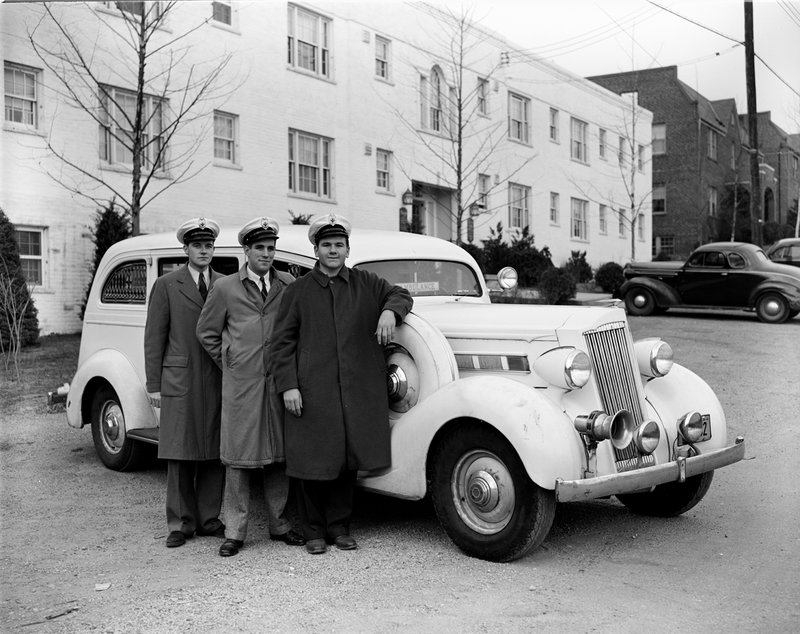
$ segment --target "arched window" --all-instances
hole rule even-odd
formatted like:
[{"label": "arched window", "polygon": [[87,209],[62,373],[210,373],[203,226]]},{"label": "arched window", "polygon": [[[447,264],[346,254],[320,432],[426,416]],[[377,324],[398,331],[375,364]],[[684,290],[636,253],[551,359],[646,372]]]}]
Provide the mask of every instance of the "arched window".
[{"label": "arched window", "polygon": [[428,120],[430,129],[437,132],[443,132],[443,127],[444,93],[446,86],[443,74],[441,70],[438,66],[434,66],[431,70],[428,101],[429,107],[429,118]]}]

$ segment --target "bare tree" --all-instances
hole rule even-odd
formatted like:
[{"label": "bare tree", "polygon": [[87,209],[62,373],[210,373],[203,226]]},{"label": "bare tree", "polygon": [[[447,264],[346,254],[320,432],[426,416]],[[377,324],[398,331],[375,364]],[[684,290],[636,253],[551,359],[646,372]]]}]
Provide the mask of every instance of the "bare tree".
[{"label": "bare tree", "polygon": [[5,259],[0,258],[0,264],[4,267],[0,271],[0,312],[5,322],[4,326],[8,333],[8,350],[5,350],[5,344],[0,336],[0,354],[4,355],[5,372],[9,373],[9,367],[13,364],[15,378],[18,382],[20,378],[19,360],[20,352],[23,346],[23,327],[26,317],[26,313],[31,300],[31,289],[26,293],[20,293],[19,286],[16,282],[14,273],[8,269]]},{"label": "bare tree", "polygon": [[[79,7],[65,3],[42,3],[40,19],[27,33],[33,49],[55,80],[53,88],[64,102],[89,116],[101,131],[100,156],[131,169],[130,189],[127,193],[105,173],[84,164],[67,148],[56,147],[49,134],[46,141],[48,150],[69,169],[47,173],[71,192],[89,199],[100,206],[114,196],[130,211],[134,236],[140,232],[140,211],[164,191],[197,175],[207,164],[195,165],[193,157],[210,126],[208,104],[214,100],[223,101],[233,89],[231,80],[221,81],[231,64],[232,54],[228,53],[201,63],[190,60],[190,36],[208,22],[208,18],[180,32],[173,31],[181,23],[176,19],[166,23],[178,4],[173,2],[115,2],[118,15],[85,5],[85,11],[78,16]],[[188,140],[178,134],[193,122],[199,126]]]},{"label": "bare tree", "polygon": [[621,95],[630,100],[630,106],[626,108],[620,126],[614,131],[618,137],[616,168],[619,174],[619,182],[623,183],[626,206],[621,207],[613,192],[599,190],[596,180],[581,180],[570,177],[570,182],[590,201],[605,206],[630,233],[631,247],[631,260],[635,261],[636,237],[636,230],[652,199],[652,188],[648,188],[643,191],[637,191],[637,172],[643,171],[648,160],[645,156],[646,146],[640,143],[637,137],[637,125],[641,110],[637,107],[637,92],[632,92]]},{"label": "bare tree", "polygon": [[[439,182],[452,191],[454,200],[449,213],[455,225],[455,241],[460,244],[463,240],[465,215],[475,216],[492,213],[496,210],[486,206],[488,195],[506,184],[536,156],[532,152],[525,156],[511,156],[502,149],[507,137],[506,118],[489,117],[488,94],[500,68],[509,61],[507,54],[501,54],[487,68],[485,49],[481,50],[479,45],[486,40],[486,34],[477,30],[470,12],[453,13],[445,7],[422,6],[436,18],[439,28],[427,38],[432,43],[431,50],[446,51],[436,65],[444,67],[442,77],[450,82],[439,86],[440,77],[430,76],[427,81],[427,91],[416,85],[411,89],[419,92],[423,117],[428,123],[421,131],[419,118],[411,118],[394,104],[388,103],[397,119],[414,138],[415,143],[423,146],[432,160],[415,161],[414,167],[428,172],[431,182]],[[488,181],[481,190],[479,180],[481,175],[504,174]],[[410,179],[411,166],[399,164],[399,168]]]}]

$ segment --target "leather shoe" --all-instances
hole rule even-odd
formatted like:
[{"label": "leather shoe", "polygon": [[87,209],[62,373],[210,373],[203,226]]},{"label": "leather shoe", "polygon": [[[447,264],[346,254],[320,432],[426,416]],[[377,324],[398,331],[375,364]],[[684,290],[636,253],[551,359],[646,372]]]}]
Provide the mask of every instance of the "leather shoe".
[{"label": "leather shoe", "polygon": [[243,546],[243,541],[234,539],[226,539],[220,547],[219,551],[219,555],[223,557],[228,557],[236,555]]},{"label": "leather shoe", "polygon": [[170,548],[179,547],[185,544],[187,537],[180,531],[171,531],[168,536],[166,540],[166,547]]},{"label": "leather shoe", "polygon": [[308,553],[313,554],[325,554],[327,547],[324,539],[312,539],[307,541],[306,545],[306,549]]},{"label": "leather shoe", "polygon": [[196,531],[196,536],[202,536],[225,537],[225,528],[224,524],[220,523],[216,529],[208,531],[209,530],[202,530],[200,529]]},{"label": "leather shoe", "polygon": [[358,548],[357,542],[354,538],[349,535],[339,535],[334,538],[334,544],[338,549],[343,550],[353,550]]},{"label": "leather shoe", "polygon": [[291,528],[290,530],[282,534],[270,534],[270,539],[273,541],[280,541],[290,546],[301,546],[306,544],[306,539],[298,532]]}]

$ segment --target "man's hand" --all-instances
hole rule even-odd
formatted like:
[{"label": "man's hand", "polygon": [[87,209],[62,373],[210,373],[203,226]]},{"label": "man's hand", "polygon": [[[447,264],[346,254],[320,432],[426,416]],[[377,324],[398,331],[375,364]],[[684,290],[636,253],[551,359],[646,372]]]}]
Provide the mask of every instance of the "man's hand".
[{"label": "man's hand", "polygon": [[160,409],[161,405],[161,396],[160,392],[148,392],[148,399],[151,405]]},{"label": "man's hand", "polygon": [[284,404],[287,410],[295,416],[300,417],[302,410],[302,397],[299,389],[295,388],[292,388],[283,393]]},{"label": "man's hand", "polygon": [[392,310],[386,309],[381,313],[376,330],[376,337],[379,344],[384,345],[388,344],[394,335],[396,318],[395,314]]}]

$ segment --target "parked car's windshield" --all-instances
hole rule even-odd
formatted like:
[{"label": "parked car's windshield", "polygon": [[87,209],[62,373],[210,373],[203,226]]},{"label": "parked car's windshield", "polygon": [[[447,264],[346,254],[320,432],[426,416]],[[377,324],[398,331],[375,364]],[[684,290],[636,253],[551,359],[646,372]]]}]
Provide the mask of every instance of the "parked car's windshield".
[{"label": "parked car's windshield", "polygon": [[356,267],[371,271],[393,284],[406,288],[414,297],[455,295],[462,296],[480,296],[483,289],[472,268],[461,262],[430,260],[385,260],[387,261],[359,263]]}]

